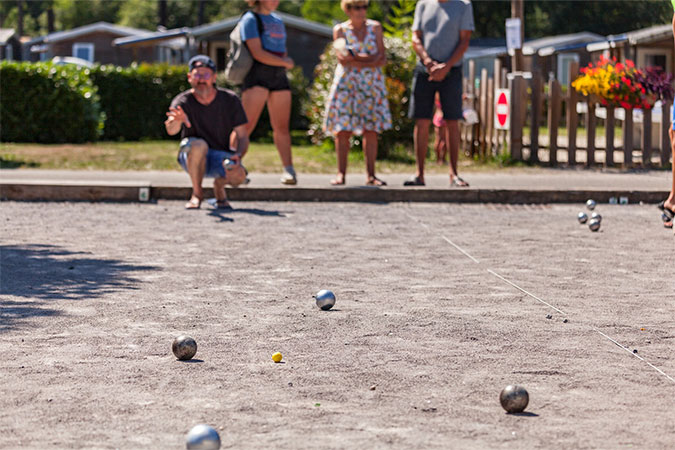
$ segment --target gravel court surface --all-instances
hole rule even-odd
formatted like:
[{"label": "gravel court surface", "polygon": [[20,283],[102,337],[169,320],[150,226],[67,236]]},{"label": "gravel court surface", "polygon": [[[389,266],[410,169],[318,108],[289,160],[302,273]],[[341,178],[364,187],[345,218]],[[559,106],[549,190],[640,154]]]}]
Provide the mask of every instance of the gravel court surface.
[{"label": "gravel court surface", "polygon": [[[0,341],[5,351],[0,392],[0,448],[184,448],[184,435],[195,423],[208,423],[218,428],[225,448],[486,448],[547,448],[668,447],[675,439],[673,427],[675,383],[593,330],[598,329],[675,378],[672,260],[673,234],[661,228],[655,207],[598,205],[604,220],[600,233],[576,223],[577,205],[534,206],[494,205],[237,203],[235,213],[185,212],[178,201],[155,204],[3,203],[0,212],[2,227],[0,310]],[[516,381],[530,391],[529,415],[505,415],[498,402],[499,390]],[[194,362],[178,363],[170,352],[171,340],[180,333],[191,334],[200,345]],[[320,312],[310,296],[323,287],[336,291],[336,311]],[[491,274],[488,268],[566,313],[560,314]],[[273,364],[271,353],[282,351],[285,363]],[[476,259],[477,264],[446,241],[443,235]]]}]

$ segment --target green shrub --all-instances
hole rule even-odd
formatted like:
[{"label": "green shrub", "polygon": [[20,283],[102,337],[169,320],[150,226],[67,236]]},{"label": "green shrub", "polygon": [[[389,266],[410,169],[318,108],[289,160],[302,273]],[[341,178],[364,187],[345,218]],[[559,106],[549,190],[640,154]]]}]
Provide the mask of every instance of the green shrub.
[{"label": "green shrub", "polygon": [[[384,68],[388,98],[392,119],[392,129],[381,133],[378,149],[378,157],[387,158],[396,147],[411,147],[414,122],[407,117],[413,70],[415,63],[414,53],[411,46],[410,40],[398,37],[384,37],[387,57],[387,64]],[[309,134],[313,142],[318,144],[332,140],[332,136],[325,134],[322,128],[326,108],[335,70],[337,66],[337,59],[330,43],[321,56],[319,65],[315,68],[315,76],[304,111],[309,121]]]},{"label": "green shrub", "polygon": [[171,66],[167,64],[144,64],[121,67],[110,65],[100,65],[91,70],[91,76],[98,89],[102,108],[106,115],[103,139],[110,140],[164,139],[168,137],[164,127],[165,115],[173,98],[181,92],[190,88],[187,78],[187,66]]},{"label": "green shrub", "polygon": [[104,115],[100,112],[97,91],[90,77],[90,70],[69,65],[65,66],[57,66],[50,63],[20,63],[3,61],[0,65],[0,137],[1,141],[46,143],[83,142],[96,140],[103,128]]}]

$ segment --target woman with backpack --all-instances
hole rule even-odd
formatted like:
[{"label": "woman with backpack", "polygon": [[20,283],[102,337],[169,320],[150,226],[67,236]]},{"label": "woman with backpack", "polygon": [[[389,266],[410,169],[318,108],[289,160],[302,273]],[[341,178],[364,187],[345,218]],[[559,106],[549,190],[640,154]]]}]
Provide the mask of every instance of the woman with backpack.
[{"label": "woman with backpack", "polygon": [[286,32],[284,24],[280,17],[274,13],[280,0],[248,0],[248,5],[254,9],[244,14],[240,22],[241,40],[245,42],[254,61],[251,69],[243,82],[241,100],[248,119],[249,136],[255,128],[263,109],[267,105],[275,144],[284,167],[281,183],[293,185],[297,183],[297,177],[292,163],[291,142],[289,127],[291,108],[291,93],[286,71],[294,67],[294,61],[287,56],[286,41]]}]

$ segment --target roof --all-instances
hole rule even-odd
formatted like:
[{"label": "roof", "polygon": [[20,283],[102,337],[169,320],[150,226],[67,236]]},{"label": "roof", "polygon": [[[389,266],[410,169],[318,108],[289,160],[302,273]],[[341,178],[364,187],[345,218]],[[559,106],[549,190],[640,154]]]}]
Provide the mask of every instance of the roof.
[{"label": "roof", "polygon": [[673,31],[672,24],[663,24],[649,27],[617,35],[610,35],[599,42],[590,44],[586,47],[589,52],[602,51],[610,48],[614,48],[618,45],[626,43],[630,45],[636,45],[645,44],[671,38]]},{"label": "roof", "polygon": [[75,38],[84,35],[96,32],[107,32],[123,36],[139,36],[151,33],[149,30],[121,26],[104,22],[97,22],[69,30],[56,32],[35,38],[26,43],[29,45],[44,43],[52,43]]},{"label": "roof", "polygon": [[0,45],[5,45],[15,34],[15,30],[10,28],[0,28]]},{"label": "roof", "polygon": [[[526,41],[522,49],[525,56],[535,55],[544,56],[548,56],[555,53],[566,51],[582,49],[590,42],[596,42],[605,38],[601,35],[589,32],[582,32],[578,33],[550,36]],[[476,47],[471,45],[465,54],[465,59],[490,58],[511,54],[505,45],[486,48],[480,47]]]},{"label": "roof", "polygon": [[[150,32],[141,36],[130,36],[114,39],[113,44],[117,46],[151,45],[157,42],[180,37],[192,37],[200,39],[230,31],[234,29],[241,16],[235,16],[220,21],[202,25],[192,28],[184,28],[167,30],[154,32]],[[286,26],[298,29],[332,39],[332,27],[292,15],[280,12],[275,12],[282,20]]]},{"label": "roof", "polygon": [[[333,32],[332,27],[289,14],[281,12],[275,12],[282,20],[285,25],[332,39]],[[225,19],[221,21],[196,27],[192,29],[192,35],[197,38],[232,30],[236,25],[241,16],[236,16]]]}]

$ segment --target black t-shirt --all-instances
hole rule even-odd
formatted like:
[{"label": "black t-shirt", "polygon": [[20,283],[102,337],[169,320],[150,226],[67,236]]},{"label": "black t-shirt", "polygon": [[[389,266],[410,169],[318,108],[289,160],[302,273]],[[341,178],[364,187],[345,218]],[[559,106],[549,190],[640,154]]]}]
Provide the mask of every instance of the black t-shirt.
[{"label": "black t-shirt", "polygon": [[181,128],[181,138],[190,137],[196,137],[204,139],[211,149],[222,150],[229,150],[230,135],[234,128],[247,123],[247,118],[240,100],[234,92],[226,89],[218,88],[216,96],[210,104],[206,105],[199,103],[190,90],[182,92],[172,100],[171,107],[181,106],[185,112],[192,126],[188,128],[183,124]]}]

